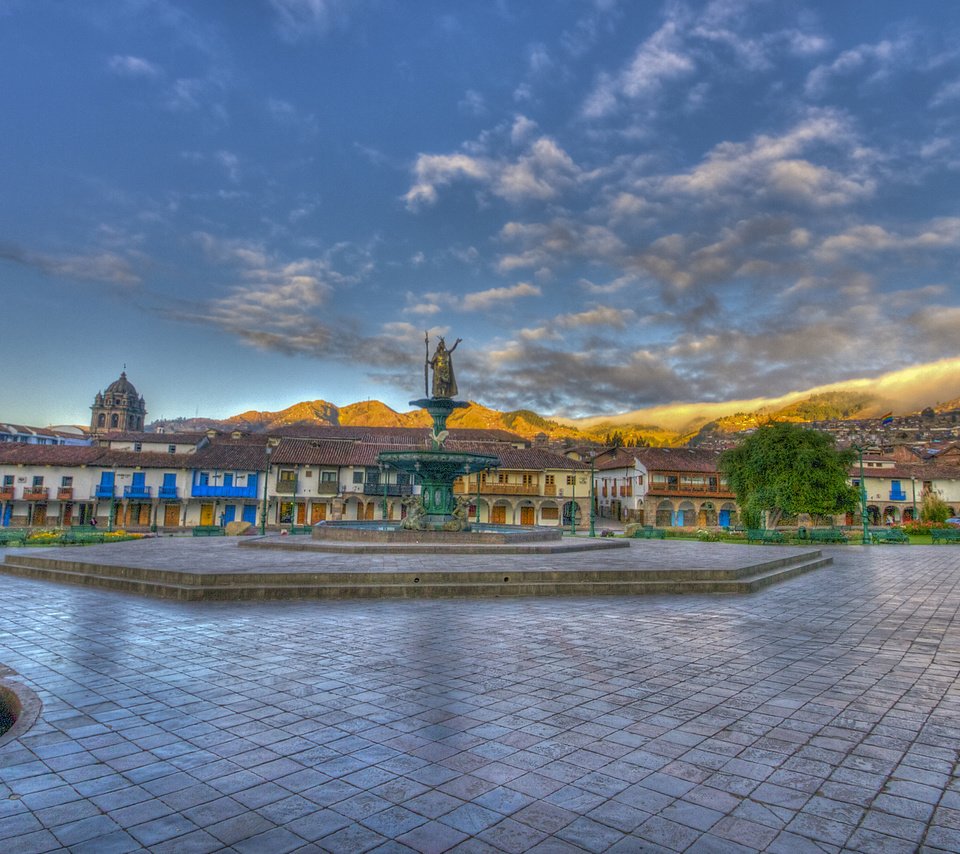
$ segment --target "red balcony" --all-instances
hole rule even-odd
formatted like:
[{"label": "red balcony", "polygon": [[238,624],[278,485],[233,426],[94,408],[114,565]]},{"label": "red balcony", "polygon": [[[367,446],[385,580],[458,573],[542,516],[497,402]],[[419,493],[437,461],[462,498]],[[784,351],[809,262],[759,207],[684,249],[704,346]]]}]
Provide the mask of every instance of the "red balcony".
[{"label": "red balcony", "polygon": [[57,496],[58,500],[72,500],[73,496],[73,487],[60,487],[57,492]]},{"label": "red balcony", "polygon": [[23,500],[28,501],[46,501],[48,497],[48,489],[45,487],[24,487],[23,494]]}]

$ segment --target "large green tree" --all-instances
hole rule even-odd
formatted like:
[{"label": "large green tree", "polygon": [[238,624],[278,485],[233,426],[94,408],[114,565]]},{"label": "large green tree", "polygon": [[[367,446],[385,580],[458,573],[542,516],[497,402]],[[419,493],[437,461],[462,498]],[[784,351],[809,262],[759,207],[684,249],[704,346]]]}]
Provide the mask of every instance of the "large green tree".
[{"label": "large green tree", "polygon": [[736,495],[747,526],[760,526],[766,514],[766,525],[775,527],[783,515],[792,516],[803,513],[819,516],[833,515],[855,509],[858,503],[858,490],[849,484],[848,471],[855,457],[853,449],[837,450],[833,436],[785,422],[762,425],[738,446],[723,453],[718,466]]}]

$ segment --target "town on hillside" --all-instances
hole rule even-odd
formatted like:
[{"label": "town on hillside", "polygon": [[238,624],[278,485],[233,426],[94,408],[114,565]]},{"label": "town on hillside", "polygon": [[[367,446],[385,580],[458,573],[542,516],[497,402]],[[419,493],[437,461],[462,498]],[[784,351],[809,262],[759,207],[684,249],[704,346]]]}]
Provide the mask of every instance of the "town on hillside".
[{"label": "town on hillside", "polygon": [[[419,492],[416,478],[377,462],[381,451],[422,449],[430,445],[429,419],[419,413],[401,414],[373,402],[339,409],[323,402],[307,407],[310,418],[292,418],[282,413],[245,413],[239,423],[217,422],[216,426],[149,424],[145,400],[124,373],[92,399],[90,425],[42,428],[0,423],[0,526],[9,527],[96,525],[109,529],[168,532],[234,523],[253,529],[297,529],[328,520],[399,520],[405,512],[404,499]],[[601,524],[628,523],[690,529],[735,526],[741,520],[736,498],[718,467],[720,453],[757,428],[755,419],[740,430],[703,429],[678,446],[658,446],[616,430],[598,436],[566,427],[548,433],[553,423],[531,412],[501,413],[473,405],[451,424],[447,448],[495,457],[499,464],[454,482],[454,493],[469,498],[469,518],[496,524],[585,527],[592,517]],[[924,493],[938,492],[954,514],[960,506],[960,407],[950,405],[907,415],[809,421],[806,426],[832,434],[839,445],[863,448],[863,463],[850,471],[851,483],[864,488],[870,525],[898,524],[915,518]],[[360,406],[372,419],[387,419],[389,423],[361,423]],[[834,523],[855,524],[848,516]]]}]

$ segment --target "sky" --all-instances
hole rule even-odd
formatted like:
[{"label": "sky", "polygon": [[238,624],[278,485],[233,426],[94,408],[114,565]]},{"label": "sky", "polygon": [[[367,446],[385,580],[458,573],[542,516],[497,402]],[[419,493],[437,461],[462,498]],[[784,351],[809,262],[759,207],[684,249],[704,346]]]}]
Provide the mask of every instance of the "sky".
[{"label": "sky", "polygon": [[960,5],[952,0],[627,2],[614,0],[416,0],[0,0],[0,307],[6,363],[0,374],[0,420],[36,425],[87,422],[92,397],[126,369],[154,418],[274,410],[317,397],[341,405],[374,397],[402,411],[423,391],[424,332],[462,341],[453,357],[461,396],[495,407],[570,416],[608,414],[680,401],[714,402],[778,395],[847,379],[871,377],[960,355]]}]

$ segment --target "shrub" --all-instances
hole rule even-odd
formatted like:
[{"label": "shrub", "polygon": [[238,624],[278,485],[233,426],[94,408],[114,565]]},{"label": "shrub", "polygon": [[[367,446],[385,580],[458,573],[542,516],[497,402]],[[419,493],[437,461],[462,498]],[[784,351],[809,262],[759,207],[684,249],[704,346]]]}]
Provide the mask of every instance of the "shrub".
[{"label": "shrub", "polygon": [[719,542],[721,539],[721,532],[717,530],[709,530],[699,529],[696,534],[698,540],[705,542]]},{"label": "shrub", "polygon": [[947,504],[936,492],[928,490],[923,494],[920,512],[921,521],[941,523],[951,516],[950,510]]}]

